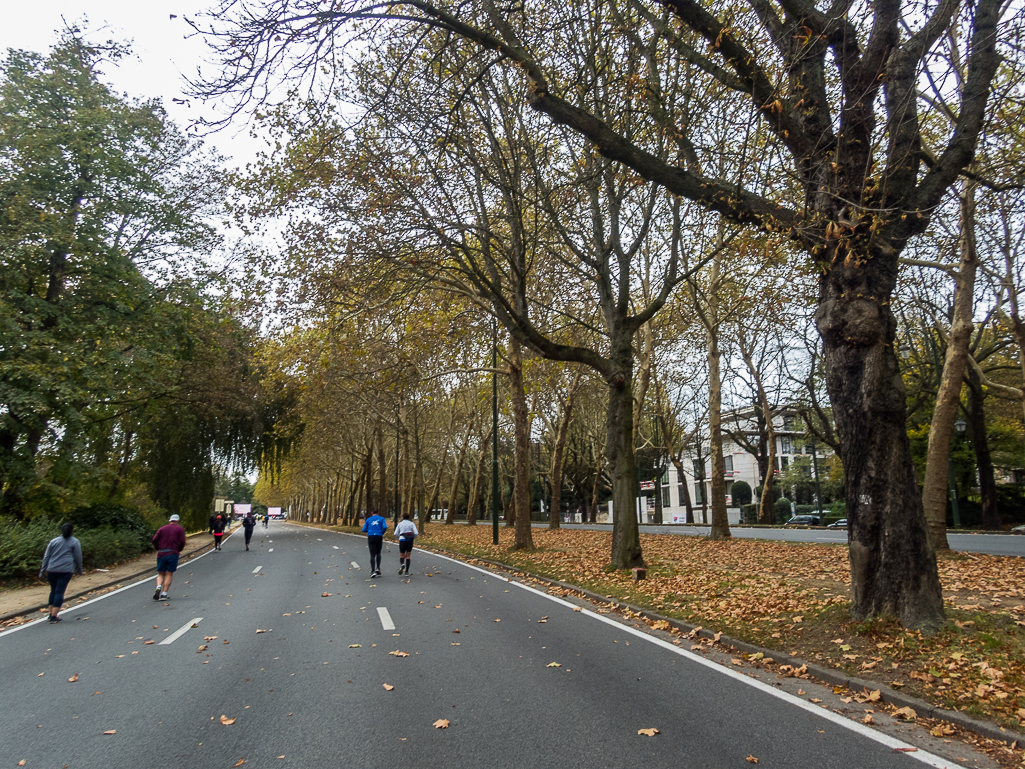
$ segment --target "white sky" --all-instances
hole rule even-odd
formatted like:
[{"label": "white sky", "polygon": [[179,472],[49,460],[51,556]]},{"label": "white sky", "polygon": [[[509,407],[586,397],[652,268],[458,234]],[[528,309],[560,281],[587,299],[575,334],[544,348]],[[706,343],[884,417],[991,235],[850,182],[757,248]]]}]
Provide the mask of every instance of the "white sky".
[{"label": "white sky", "polygon": [[[201,115],[214,116],[211,106],[195,103],[188,107],[172,103],[172,98],[181,98],[184,87],[182,73],[193,74],[203,61],[206,46],[197,35],[186,39],[191,30],[182,17],[193,17],[213,3],[205,0],[173,0],[168,4],[129,0],[4,0],[3,19],[0,25],[0,51],[15,48],[46,54],[56,41],[58,31],[68,24],[80,23],[89,41],[100,42],[112,39],[131,44],[134,57],[123,59],[119,66],[107,65],[104,69],[105,80],[118,92],[138,97],[160,98],[171,117],[182,127]],[[255,152],[258,144],[249,138],[247,126],[239,125],[207,137],[206,142],[237,162],[246,162]]]}]

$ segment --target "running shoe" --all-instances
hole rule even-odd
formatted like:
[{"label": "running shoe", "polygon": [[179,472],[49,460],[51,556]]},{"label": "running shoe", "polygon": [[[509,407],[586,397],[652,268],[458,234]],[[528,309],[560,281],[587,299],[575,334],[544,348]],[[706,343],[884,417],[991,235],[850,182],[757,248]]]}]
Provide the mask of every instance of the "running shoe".
[{"label": "running shoe", "polygon": [[161,592],[161,590],[159,586],[155,589],[153,596],[153,600],[159,600]]}]

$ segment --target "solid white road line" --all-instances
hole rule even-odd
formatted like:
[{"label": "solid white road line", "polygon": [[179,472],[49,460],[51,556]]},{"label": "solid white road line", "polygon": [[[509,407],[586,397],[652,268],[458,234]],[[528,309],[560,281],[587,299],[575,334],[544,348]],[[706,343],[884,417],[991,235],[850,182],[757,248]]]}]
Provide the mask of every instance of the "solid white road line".
[{"label": "solid white road line", "polygon": [[263,567],[261,566],[259,566],[255,568],[252,573],[255,574],[259,572]]},{"label": "solid white road line", "polygon": [[354,568],[358,570],[360,570],[361,567],[354,561],[350,561],[350,565]]},{"label": "solid white road line", "polygon": [[394,630],[396,629],[389,612],[386,607],[378,607],[377,610],[384,630]]},{"label": "solid white road line", "polygon": [[182,627],[160,642],[158,645],[169,645],[182,636],[195,625],[199,623],[202,619],[200,616],[192,619]]},{"label": "solid white road line", "polygon": [[[910,758],[937,769],[957,769],[960,765],[946,760],[908,743],[872,729],[866,725],[820,707],[801,698],[776,689],[769,684],[749,677],[739,672],[653,636],[584,608],[577,613],[607,624],[712,670],[763,692],[890,748],[915,748],[915,752],[905,754]],[[440,558],[482,574],[508,583],[572,610],[579,608],[574,604],[525,584],[507,578],[490,571],[438,553],[429,553],[432,557]]]}]

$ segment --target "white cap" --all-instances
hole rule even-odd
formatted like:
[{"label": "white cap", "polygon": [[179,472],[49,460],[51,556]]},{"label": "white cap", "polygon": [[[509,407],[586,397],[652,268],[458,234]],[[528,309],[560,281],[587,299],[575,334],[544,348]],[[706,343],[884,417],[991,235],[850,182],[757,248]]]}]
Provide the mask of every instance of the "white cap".
[{"label": "white cap", "polygon": [[173,514],[169,519],[170,522],[175,522],[180,520],[180,518],[178,514]]}]

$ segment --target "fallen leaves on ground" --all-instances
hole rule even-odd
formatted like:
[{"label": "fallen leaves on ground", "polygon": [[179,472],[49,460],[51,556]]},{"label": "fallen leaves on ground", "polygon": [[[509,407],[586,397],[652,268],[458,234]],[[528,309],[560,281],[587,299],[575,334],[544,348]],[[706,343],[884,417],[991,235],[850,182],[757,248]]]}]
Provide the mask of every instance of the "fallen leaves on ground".
[{"label": "fallen leaves on ground", "polygon": [[219,719],[221,724],[226,726],[234,724],[236,720],[236,717],[230,718],[222,714]]},{"label": "fallen leaves on ground", "polygon": [[913,720],[917,718],[917,712],[909,706],[908,706],[897,709],[893,714],[894,717],[907,720]]},{"label": "fallen leaves on ground", "polygon": [[445,719],[439,719],[433,723],[434,727],[439,729],[448,728],[450,724],[449,720]]},{"label": "fallen leaves on ground", "polygon": [[384,682],[383,687],[386,691],[392,691],[395,687],[392,685],[385,683]]},{"label": "fallen leaves on ground", "polygon": [[79,675],[80,674],[76,673],[74,674],[68,678],[68,682],[77,682],[79,679]]},{"label": "fallen leaves on ground", "polygon": [[644,735],[652,737],[661,732],[656,728],[646,728],[644,729],[639,729],[637,733],[639,735]]},{"label": "fallen leaves on ground", "polygon": [[116,730],[107,730],[102,733],[105,735],[112,735],[116,734]]},{"label": "fallen leaves on ground", "polygon": [[749,755],[746,759],[746,761],[753,764],[757,764],[760,760],[752,755]]},{"label": "fallen leaves on ground", "polygon": [[362,644],[352,644],[348,645],[348,648],[362,648],[361,645]]},{"label": "fallen leaves on ground", "polygon": [[244,759],[240,759],[234,766],[237,767],[242,765],[245,763]]},{"label": "fallen leaves on ground", "polygon": [[321,597],[331,597],[333,593],[325,592],[321,594]]},{"label": "fallen leaves on ground", "polygon": [[388,653],[389,655],[399,657],[406,657],[410,656],[408,652],[400,651],[401,650],[396,650]]},{"label": "fallen leaves on ground", "polygon": [[557,662],[552,662],[545,666],[548,667],[561,667],[561,664]]}]

